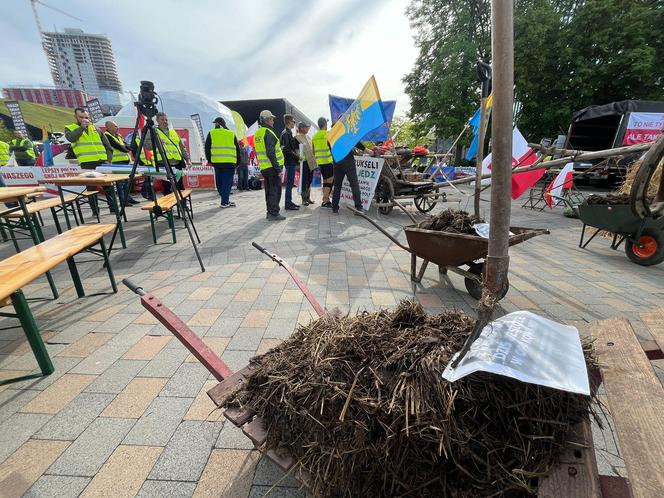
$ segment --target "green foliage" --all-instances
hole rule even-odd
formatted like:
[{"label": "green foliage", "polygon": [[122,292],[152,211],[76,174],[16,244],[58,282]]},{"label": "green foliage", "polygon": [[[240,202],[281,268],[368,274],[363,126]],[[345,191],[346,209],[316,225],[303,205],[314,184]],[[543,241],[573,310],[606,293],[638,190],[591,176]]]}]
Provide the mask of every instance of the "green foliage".
[{"label": "green foliage", "polygon": [[[534,141],[566,131],[573,113],[589,105],[628,99],[662,99],[664,88],[664,68],[661,63],[664,56],[664,4],[663,0],[515,0],[515,98],[523,105],[516,122],[527,137]],[[490,46],[489,25],[490,2],[486,0],[412,0],[408,13],[420,52],[414,68],[404,79],[406,90],[411,98],[411,115],[421,128],[436,127],[438,136],[457,134],[479,105],[479,84],[475,71],[477,57],[488,55]]]},{"label": "green foliage", "polygon": [[398,145],[404,145],[410,148],[412,148],[418,145],[429,145],[432,141],[432,139],[422,132],[421,127],[416,126],[416,124],[412,119],[405,117],[394,117],[391,126],[389,136],[391,139],[398,130],[397,138],[395,140]]},{"label": "green foliage", "polygon": [[13,135],[11,131],[5,126],[4,121],[0,120],[0,141],[2,141],[8,143],[13,137]]},{"label": "green foliage", "polygon": [[[25,122],[30,125],[40,128],[46,126],[48,131],[63,131],[65,126],[74,122],[73,109],[56,106],[21,101],[20,106]],[[9,116],[10,114],[5,104],[3,99],[0,99],[0,113]],[[30,137],[33,139],[41,139],[41,133],[36,137]]]}]

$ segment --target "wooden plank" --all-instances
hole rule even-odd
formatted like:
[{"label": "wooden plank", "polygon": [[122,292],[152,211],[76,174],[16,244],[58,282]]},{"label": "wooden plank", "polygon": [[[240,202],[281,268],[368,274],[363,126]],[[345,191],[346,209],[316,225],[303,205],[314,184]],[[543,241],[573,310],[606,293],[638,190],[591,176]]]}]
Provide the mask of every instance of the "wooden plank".
[{"label": "wooden plank", "polygon": [[[129,178],[129,174],[104,174],[103,176],[91,177],[74,176],[58,178],[53,178],[45,180],[41,180],[40,183],[49,184],[53,184],[63,186],[101,186],[110,185],[116,182],[130,179]],[[139,179],[144,176],[141,174],[136,174],[134,179]]]},{"label": "wooden plank", "polygon": [[599,476],[600,485],[602,498],[631,498],[632,496],[631,490],[627,479],[617,476]]},{"label": "wooden plank", "polygon": [[253,368],[247,366],[232,375],[209,390],[207,392],[208,395],[217,406],[220,407],[224,404],[228,395],[232,394],[239,386],[245,382],[247,377],[253,372]]},{"label": "wooden plank", "polygon": [[224,411],[224,416],[232,423],[236,426],[240,427],[247,423],[254,417],[255,413],[254,411],[249,409],[233,408],[229,408]]},{"label": "wooden plank", "polygon": [[661,348],[664,348],[664,309],[659,309],[651,311],[640,313],[640,317],[649,330],[655,340]]},{"label": "wooden plank", "polygon": [[647,341],[640,341],[641,347],[649,360],[657,360],[664,359],[664,353],[657,342],[653,340],[649,340]]},{"label": "wooden plank", "polygon": [[[31,214],[62,205],[61,198],[58,196],[26,204],[27,212]],[[19,218],[23,217],[23,212],[20,210],[13,210],[13,212],[7,214],[4,210],[0,215],[7,218]],[[64,197],[65,203],[70,203],[76,200],[77,196],[73,194],[69,194]]]},{"label": "wooden plank", "polygon": [[266,440],[267,436],[264,420],[260,417],[256,417],[250,422],[244,425],[242,429],[243,433],[252,441],[254,445],[258,448],[262,447]]},{"label": "wooden plank", "polygon": [[[176,195],[172,193],[165,196],[163,196],[157,199],[157,204],[165,211],[169,210],[174,207],[177,203],[175,196]],[[150,201],[142,205],[141,209],[151,211],[154,207],[155,204],[154,201]],[[191,190],[183,190],[181,192],[183,201],[191,195]]]},{"label": "wooden plank", "polygon": [[594,338],[599,361],[602,366],[602,372],[608,404],[615,426],[621,452],[624,459],[634,498],[664,496],[664,475],[662,471],[664,459],[664,390],[651,365],[646,357],[632,328],[627,320],[620,318],[614,318],[591,324],[591,332]]},{"label": "wooden plank", "polygon": [[3,202],[7,200],[14,200],[20,197],[26,196],[30,194],[40,192],[45,192],[47,187],[35,186],[29,187],[0,187],[0,202]]},{"label": "wooden plank", "polygon": [[600,489],[596,462],[589,419],[579,424],[573,429],[568,438],[568,445],[561,454],[559,463],[553,466],[549,475],[541,480],[538,489],[538,497],[547,498],[574,497],[582,498],[591,497],[600,497]]}]

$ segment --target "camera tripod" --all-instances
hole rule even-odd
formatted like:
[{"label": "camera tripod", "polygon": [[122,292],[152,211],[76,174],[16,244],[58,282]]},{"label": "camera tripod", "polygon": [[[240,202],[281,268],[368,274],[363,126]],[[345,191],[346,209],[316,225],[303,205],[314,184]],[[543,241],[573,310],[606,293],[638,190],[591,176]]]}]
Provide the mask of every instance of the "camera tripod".
[{"label": "camera tripod", "polygon": [[[136,137],[139,128],[140,116],[145,115],[146,123],[141,131],[140,138],[129,177],[129,186],[126,196],[121,196],[121,209],[120,216],[124,217],[125,209],[129,195],[133,188],[141,151],[145,143],[146,137],[149,133],[152,145],[151,150],[155,168],[158,173],[160,164],[156,158],[161,156],[161,165],[166,173],[166,177],[171,186],[171,190],[175,197],[177,207],[186,228],[193,247],[202,272],[206,272],[197,245],[200,241],[190,213],[184,202],[173,171],[173,167],[169,164],[164,145],[154,127],[153,117],[156,113],[156,109],[151,106],[146,106],[139,101],[134,104],[138,109],[136,121],[132,137]],[[153,215],[157,218],[164,215],[162,209],[157,202],[157,197],[153,194],[154,205],[152,209]],[[110,242],[108,251],[111,252],[118,229],[117,224]]]}]

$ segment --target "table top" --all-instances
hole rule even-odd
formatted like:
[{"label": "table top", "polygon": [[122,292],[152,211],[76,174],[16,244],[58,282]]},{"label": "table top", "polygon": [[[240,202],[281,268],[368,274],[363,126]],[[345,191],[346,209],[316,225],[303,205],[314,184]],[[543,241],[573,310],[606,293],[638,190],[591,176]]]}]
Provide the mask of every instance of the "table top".
[{"label": "table top", "polygon": [[0,187],[0,201],[10,200],[25,196],[29,194],[40,192],[45,192],[47,188],[40,186],[30,186],[26,187]]},{"label": "table top", "polygon": [[[61,186],[97,186],[110,185],[116,182],[126,180],[129,178],[129,174],[104,174],[103,176],[93,177],[85,177],[75,176],[40,180],[40,183],[49,184],[53,184]],[[137,174],[134,179],[142,178],[143,175]]]}]

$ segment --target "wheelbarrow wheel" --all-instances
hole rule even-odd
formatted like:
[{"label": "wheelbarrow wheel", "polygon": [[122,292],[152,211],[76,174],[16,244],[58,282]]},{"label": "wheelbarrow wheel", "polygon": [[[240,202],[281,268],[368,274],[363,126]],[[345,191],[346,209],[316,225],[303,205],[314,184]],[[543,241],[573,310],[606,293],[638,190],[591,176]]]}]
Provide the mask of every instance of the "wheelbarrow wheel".
[{"label": "wheelbarrow wheel", "polygon": [[[389,184],[387,179],[381,179],[377,187],[375,195],[376,202],[379,204],[390,203],[392,202],[392,190]],[[378,209],[381,214],[385,215],[389,215],[395,207],[393,206],[380,206]]]},{"label": "wheelbarrow wheel", "polygon": [[[474,278],[464,277],[464,284],[470,296],[478,300],[481,299],[483,287],[481,281]],[[469,272],[481,278],[483,274],[484,267],[484,263],[473,263],[469,265],[468,272]],[[504,298],[509,289],[509,281],[507,280],[503,291],[498,298],[499,301]]]},{"label": "wheelbarrow wheel", "polygon": [[658,264],[664,261],[664,231],[660,230],[645,229],[639,239],[638,244],[626,239],[625,244],[625,251],[628,258],[635,263],[644,266],[650,266]]},{"label": "wheelbarrow wheel", "polygon": [[429,212],[437,205],[437,201],[432,198],[428,197],[417,197],[413,200],[416,207],[420,212],[425,213]]}]

